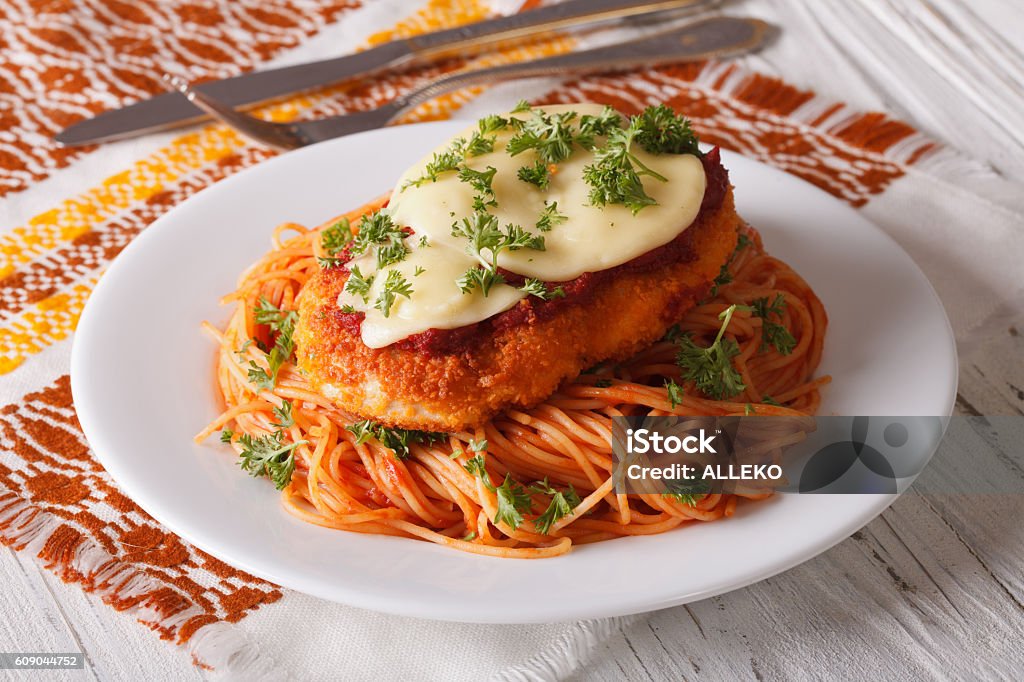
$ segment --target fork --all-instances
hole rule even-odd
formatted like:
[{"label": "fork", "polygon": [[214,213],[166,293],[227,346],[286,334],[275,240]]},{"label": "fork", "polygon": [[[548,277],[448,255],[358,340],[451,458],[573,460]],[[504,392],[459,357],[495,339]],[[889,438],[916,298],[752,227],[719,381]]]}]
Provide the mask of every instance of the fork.
[{"label": "fork", "polygon": [[381,127],[393,121],[403,113],[446,92],[470,85],[486,84],[510,79],[555,76],[571,73],[627,70],[632,68],[674,62],[730,57],[762,47],[776,32],[772,25],[757,19],[725,17],[714,17],[661,33],[593,49],[524,62],[452,73],[404,94],[372,110],[349,113],[317,120],[277,123],[260,119],[242,112],[193,88],[181,78],[165,75],[164,80],[198,107],[253,140],[281,150],[293,149],[330,139]]}]

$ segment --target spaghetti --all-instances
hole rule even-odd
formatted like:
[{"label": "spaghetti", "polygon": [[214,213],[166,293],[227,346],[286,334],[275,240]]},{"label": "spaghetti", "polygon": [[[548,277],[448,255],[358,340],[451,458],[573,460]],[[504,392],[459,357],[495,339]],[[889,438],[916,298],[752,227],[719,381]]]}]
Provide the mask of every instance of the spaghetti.
[{"label": "spaghetti", "polygon": [[[231,429],[236,450],[240,433],[259,438],[280,430],[284,440],[294,444],[295,470],[281,494],[286,510],[305,521],[331,528],[420,539],[469,552],[500,557],[541,558],[567,553],[572,546],[630,535],[658,534],[692,521],[709,521],[732,515],[740,498],[763,499],[770,491],[703,494],[692,500],[663,495],[624,495],[613,490],[612,417],[638,415],[813,415],[819,407],[821,388],[830,377],[812,378],[821,358],[827,319],[823,306],[806,282],[789,266],[765,253],[759,234],[748,226],[741,227],[741,241],[713,295],[684,315],[677,330],[709,345],[720,329],[720,314],[734,304],[750,306],[758,299],[785,301],[776,319],[792,336],[792,350],[784,355],[764,341],[765,319],[738,307],[725,332],[740,348],[732,361],[746,388],[728,400],[709,400],[681,377],[675,342],[665,338],[625,362],[598,366],[577,377],[532,410],[511,410],[472,432],[447,433],[443,439],[409,445],[409,455],[403,459],[374,439],[364,442],[347,428],[361,418],[345,413],[313,389],[290,360],[281,365],[273,389],[262,389],[252,383],[245,369],[250,362],[265,362],[272,340],[266,327],[257,323],[254,309],[261,297],[282,310],[296,310],[296,297],[326,256],[320,243],[321,232],[336,221],[311,229],[287,222],[274,230],[272,250],[242,274],[237,290],[223,299],[237,307],[223,330],[204,325],[218,344],[216,383],[227,409],[195,438],[199,442],[221,429]],[[571,486],[580,502],[541,533],[534,522],[543,505],[539,499],[516,528],[497,518],[500,500],[490,482],[507,478],[524,483],[543,480],[553,488]],[[353,222],[385,204],[386,197],[345,216]],[[292,423],[281,429],[274,414],[288,400]],[[476,455],[485,455],[487,477],[467,466]],[[670,399],[665,386],[674,381],[684,389]]]}]

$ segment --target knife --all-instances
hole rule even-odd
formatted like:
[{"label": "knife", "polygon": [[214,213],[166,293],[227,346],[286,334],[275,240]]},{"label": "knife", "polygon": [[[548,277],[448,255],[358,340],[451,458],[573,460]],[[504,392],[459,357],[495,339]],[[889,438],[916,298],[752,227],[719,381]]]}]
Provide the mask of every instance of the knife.
[{"label": "knife", "polygon": [[[480,22],[390,42],[350,55],[309,63],[254,72],[198,85],[196,89],[234,107],[242,107],[380,72],[386,69],[401,69],[451,56],[478,52],[482,48],[500,41],[519,40],[552,30],[575,28],[635,15],[674,10],[691,10],[716,5],[721,0],[569,0],[561,3]],[[209,117],[178,92],[163,94],[117,109],[101,113],[65,128],[53,138],[62,146],[77,146],[128,138],[191,124]]]}]

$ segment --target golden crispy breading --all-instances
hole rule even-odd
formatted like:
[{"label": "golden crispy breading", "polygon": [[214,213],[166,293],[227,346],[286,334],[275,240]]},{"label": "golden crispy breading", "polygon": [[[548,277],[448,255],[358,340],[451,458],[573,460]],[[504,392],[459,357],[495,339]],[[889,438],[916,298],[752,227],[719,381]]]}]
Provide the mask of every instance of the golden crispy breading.
[{"label": "golden crispy breading", "polygon": [[[596,283],[592,291],[570,306],[568,299],[549,315],[538,316],[527,310],[522,323],[503,328],[485,323],[458,352],[443,354],[399,344],[373,350],[362,343],[357,326],[337,308],[337,299],[348,277],[343,268],[324,269],[305,285],[299,299],[299,321],[295,335],[299,363],[312,385],[346,411],[394,427],[450,432],[475,427],[508,408],[533,406],[547,398],[561,383],[597,362],[627,358],[660,338],[675,321],[706,295],[716,276],[736,246],[738,222],[730,189],[720,209],[712,211],[687,230],[691,258],[641,271],[622,270]],[[533,306],[528,298],[517,305]]]}]

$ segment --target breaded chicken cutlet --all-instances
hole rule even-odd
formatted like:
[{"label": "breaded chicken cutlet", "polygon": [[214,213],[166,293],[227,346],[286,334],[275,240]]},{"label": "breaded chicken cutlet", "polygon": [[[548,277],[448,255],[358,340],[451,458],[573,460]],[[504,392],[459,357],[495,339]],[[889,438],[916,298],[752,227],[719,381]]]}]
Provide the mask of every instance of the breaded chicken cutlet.
[{"label": "breaded chicken cutlet", "polygon": [[[644,121],[621,122],[611,128],[609,110],[574,104],[574,108],[532,110],[515,122],[512,116],[477,126],[476,137],[493,136],[479,156],[465,150],[474,143],[470,132],[450,143],[457,155],[445,159],[443,150],[409,170],[391,196],[388,208],[355,226],[356,236],[332,266],[319,271],[302,289],[295,337],[299,365],[316,389],[346,411],[391,427],[448,432],[474,428],[509,408],[528,408],[548,398],[561,384],[595,363],[625,359],[657,340],[709,291],[737,244],[739,224],[727,175],[716,150],[700,155],[687,125],[684,152],[676,128],[682,119],[664,114],[646,127],[651,146],[643,142]],[[514,152],[559,124],[572,132],[579,149],[553,162],[542,145]],[[624,140],[632,169],[600,152]],[[640,189],[619,186],[635,178],[642,180]]]}]

